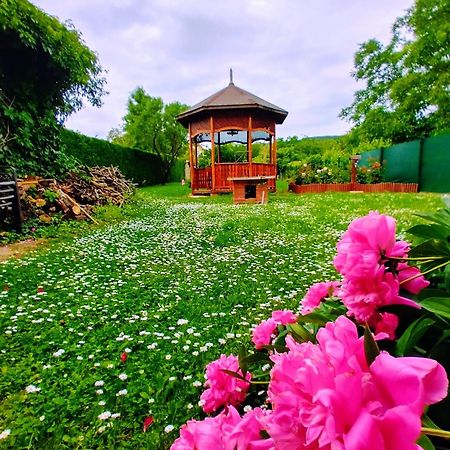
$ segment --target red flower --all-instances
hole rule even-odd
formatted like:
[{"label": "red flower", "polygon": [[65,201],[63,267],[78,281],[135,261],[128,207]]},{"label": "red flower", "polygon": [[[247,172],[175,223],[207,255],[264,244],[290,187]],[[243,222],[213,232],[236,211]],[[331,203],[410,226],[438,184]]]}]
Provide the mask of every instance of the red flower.
[{"label": "red flower", "polygon": [[42,293],[45,292],[43,287],[42,286],[38,286],[37,291],[38,293]]},{"label": "red flower", "polygon": [[143,424],[143,431],[146,432],[148,427],[151,425],[152,425],[153,421],[154,421],[153,416],[149,416],[145,418]]},{"label": "red flower", "polygon": [[123,352],[120,357],[121,361],[124,363],[126,362],[127,358],[127,353],[125,352]]}]

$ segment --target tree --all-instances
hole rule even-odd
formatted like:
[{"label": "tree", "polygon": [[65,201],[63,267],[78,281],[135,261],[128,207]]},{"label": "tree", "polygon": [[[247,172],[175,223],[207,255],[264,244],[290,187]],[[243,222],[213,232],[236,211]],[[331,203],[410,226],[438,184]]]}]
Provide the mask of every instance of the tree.
[{"label": "tree", "polygon": [[176,102],[165,104],[161,98],[149,96],[142,87],[138,87],[131,94],[128,103],[127,113],[124,118],[124,134],[114,138],[114,142],[120,143],[124,142],[133,147],[156,154],[161,158],[163,171],[162,178],[164,183],[168,181],[171,169],[176,160],[186,148],[187,140],[186,130],[176,121],[176,116],[187,109],[187,106]]},{"label": "tree", "polygon": [[445,132],[450,125],[450,94],[448,88],[450,84],[450,59],[447,54],[450,47],[450,10],[447,0],[416,0],[415,5],[394,23],[391,40],[386,46],[374,38],[362,44],[355,56],[353,77],[358,81],[365,82],[365,87],[355,92],[353,104],[342,110],[340,116],[356,124],[353,133],[361,140],[381,139],[396,143]]},{"label": "tree", "polygon": [[62,153],[59,137],[62,123],[72,113],[80,109],[86,101],[98,107],[101,103],[105,81],[96,54],[87,47],[82,40],[80,34],[70,23],[62,24],[55,18],[49,16],[26,0],[1,0],[0,5],[0,92],[2,101],[0,103],[0,135],[4,136],[8,133],[15,138],[0,148],[0,164],[16,165],[20,173],[34,172],[43,175],[54,175],[62,172],[69,167],[70,160]]}]

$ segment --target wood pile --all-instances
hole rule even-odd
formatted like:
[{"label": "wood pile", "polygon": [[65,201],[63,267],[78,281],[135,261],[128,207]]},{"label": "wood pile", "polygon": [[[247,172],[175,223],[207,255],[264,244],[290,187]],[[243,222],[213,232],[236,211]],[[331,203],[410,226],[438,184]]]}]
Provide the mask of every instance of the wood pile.
[{"label": "wood pile", "polygon": [[23,216],[25,220],[37,216],[41,222],[48,223],[52,222],[52,216],[63,214],[63,218],[89,219],[96,222],[92,215],[93,206],[110,204],[121,207],[134,190],[133,184],[125,178],[118,168],[112,167],[94,167],[89,169],[84,173],[70,173],[66,179],[61,181],[54,179],[46,179],[38,177],[32,177],[18,180],[18,184]]}]

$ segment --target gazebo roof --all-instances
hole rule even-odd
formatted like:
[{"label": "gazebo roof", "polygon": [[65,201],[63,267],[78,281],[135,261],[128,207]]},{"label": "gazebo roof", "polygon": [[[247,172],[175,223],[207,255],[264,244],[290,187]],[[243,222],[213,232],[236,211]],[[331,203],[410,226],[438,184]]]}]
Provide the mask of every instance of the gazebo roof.
[{"label": "gazebo roof", "polygon": [[249,92],[236,86],[232,80],[232,76],[230,76],[230,82],[228,86],[213,94],[204,100],[196,104],[185,112],[177,116],[178,121],[185,126],[197,115],[202,113],[208,111],[247,109],[260,110],[269,113],[273,115],[277,124],[282,124],[289,112]]}]

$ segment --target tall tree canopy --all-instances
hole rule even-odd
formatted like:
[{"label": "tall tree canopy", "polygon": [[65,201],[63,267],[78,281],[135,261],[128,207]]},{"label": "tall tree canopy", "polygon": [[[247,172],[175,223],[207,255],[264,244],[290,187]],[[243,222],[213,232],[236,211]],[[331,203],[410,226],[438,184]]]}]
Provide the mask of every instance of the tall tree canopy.
[{"label": "tall tree canopy", "polygon": [[117,130],[112,130],[110,134],[114,142],[124,144],[156,154],[161,158],[163,167],[163,181],[168,182],[171,168],[179,156],[186,150],[187,138],[186,130],[176,121],[176,116],[186,110],[188,106],[176,102],[165,104],[161,98],[148,95],[142,87],[138,87],[132,92],[128,101],[128,106],[123,125],[124,135],[117,135]]},{"label": "tall tree canopy", "polygon": [[383,139],[395,143],[439,133],[448,130],[450,125],[450,60],[449,56],[450,42],[450,9],[448,0],[416,0],[414,6],[403,16],[398,18],[393,26],[391,41],[385,46],[375,38],[363,43],[355,55],[353,78],[364,83],[364,87],[356,92],[352,105],[342,110],[341,116],[356,124],[354,131],[363,140]]},{"label": "tall tree canopy", "polygon": [[64,169],[66,161],[60,150],[59,135],[60,126],[68,115],[82,107],[84,100],[96,106],[100,106],[105,82],[96,54],[87,47],[82,40],[79,32],[70,24],[61,24],[57,19],[46,14],[26,0],[0,0],[0,134],[3,138],[0,142],[0,163],[17,165],[21,172],[35,172],[53,174]]}]

